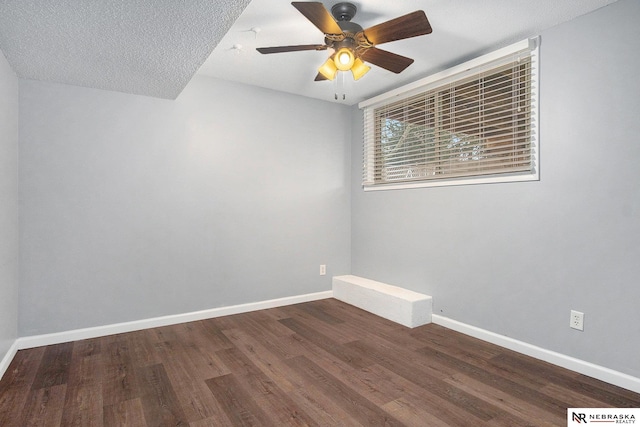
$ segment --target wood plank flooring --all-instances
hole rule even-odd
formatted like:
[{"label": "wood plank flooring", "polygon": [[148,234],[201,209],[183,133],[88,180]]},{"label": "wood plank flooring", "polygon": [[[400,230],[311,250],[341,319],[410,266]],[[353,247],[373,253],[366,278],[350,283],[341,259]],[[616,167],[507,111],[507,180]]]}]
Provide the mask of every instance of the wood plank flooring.
[{"label": "wood plank flooring", "polygon": [[501,348],[432,324],[409,329],[332,299],[117,335],[19,351],[0,383],[0,426],[192,426],[565,426],[567,407],[640,407],[640,395]]}]

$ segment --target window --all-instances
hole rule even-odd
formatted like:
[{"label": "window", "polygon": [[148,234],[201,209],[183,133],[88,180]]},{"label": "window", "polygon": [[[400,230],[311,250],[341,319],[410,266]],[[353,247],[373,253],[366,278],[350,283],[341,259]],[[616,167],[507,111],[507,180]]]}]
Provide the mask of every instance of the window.
[{"label": "window", "polygon": [[364,111],[364,142],[363,185],[365,190],[529,180],[538,180],[537,113],[537,40],[528,40],[461,65],[452,69],[360,104]]}]

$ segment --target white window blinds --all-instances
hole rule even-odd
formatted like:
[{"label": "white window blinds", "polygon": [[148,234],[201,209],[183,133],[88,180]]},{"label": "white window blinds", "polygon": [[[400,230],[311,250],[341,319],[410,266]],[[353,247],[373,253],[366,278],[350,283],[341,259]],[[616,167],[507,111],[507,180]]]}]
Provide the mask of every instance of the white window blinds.
[{"label": "white window blinds", "polygon": [[363,186],[369,187],[441,181],[452,183],[468,182],[469,178],[504,177],[537,176],[537,162],[536,149],[537,83],[531,44],[527,42],[505,55],[475,60],[471,68],[464,64],[450,72],[440,73],[445,77],[436,79],[422,86],[364,108],[364,163]]}]

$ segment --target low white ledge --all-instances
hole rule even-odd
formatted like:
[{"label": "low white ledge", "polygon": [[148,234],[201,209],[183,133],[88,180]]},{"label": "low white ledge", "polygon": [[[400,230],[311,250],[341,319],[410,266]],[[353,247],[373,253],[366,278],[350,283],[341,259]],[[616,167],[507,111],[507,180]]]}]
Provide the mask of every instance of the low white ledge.
[{"label": "low white ledge", "polygon": [[383,283],[353,275],[346,275],[342,276],[334,276],[332,280],[333,296],[337,299],[387,319],[411,328],[423,325],[431,322],[432,312],[432,297],[396,286]]}]

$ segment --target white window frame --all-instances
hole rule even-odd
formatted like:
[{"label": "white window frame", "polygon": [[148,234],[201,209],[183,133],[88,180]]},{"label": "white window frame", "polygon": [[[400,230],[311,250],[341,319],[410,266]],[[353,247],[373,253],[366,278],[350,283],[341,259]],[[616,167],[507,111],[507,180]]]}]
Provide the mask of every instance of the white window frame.
[{"label": "white window frame", "polygon": [[[370,191],[462,185],[513,182],[536,181],[540,180],[539,171],[539,98],[539,51],[540,37],[519,42],[495,51],[433,75],[359,103],[359,108],[364,110],[365,135],[373,135],[373,130],[366,128],[367,124],[374,126],[374,118],[375,109],[429,90],[478,74],[484,70],[492,68],[501,63],[508,61],[515,53],[528,51],[531,58],[531,75],[532,79],[531,90],[531,152],[532,170],[525,173],[494,175],[480,175],[461,178],[446,177],[421,181],[367,184],[363,182],[363,190]],[[368,162],[363,158],[363,175],[373,174],[374,162]],[[364,156],[367,156],[367,141],[364,140]]]}]

